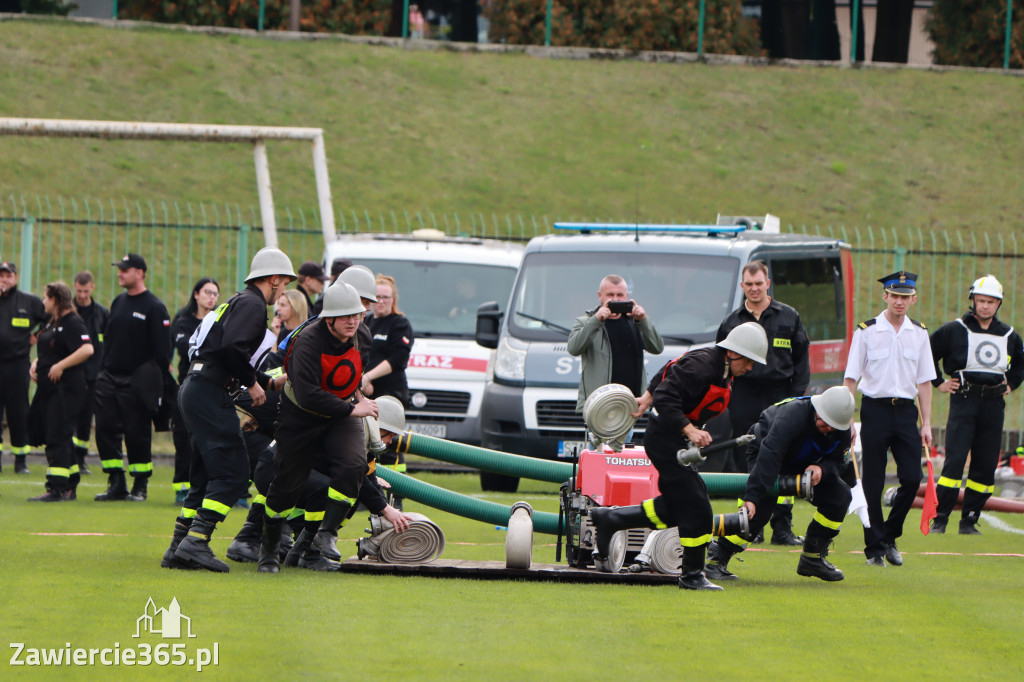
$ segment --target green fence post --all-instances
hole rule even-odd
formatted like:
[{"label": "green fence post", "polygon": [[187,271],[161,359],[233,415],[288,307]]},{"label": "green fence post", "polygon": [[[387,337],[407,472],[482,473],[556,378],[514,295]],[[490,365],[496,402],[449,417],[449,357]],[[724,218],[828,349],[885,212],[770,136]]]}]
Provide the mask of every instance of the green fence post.
[{"label": "green fence post", "polygon": [[852,11],[851,22],[851,65],[857,63],[857,46],[860,8],[860,4],[859,0],[853,0],[851,11]]},{"label": "green fence post", "polygon": [[1003,69],[1009,69],[1009,63],[1011,47],[1011,35],[1012,13],[1012,4],[1013,0],[1007,0],[1007,18],[1005,36],[1004,63]]},{"label": "green fence post", "polygon": [[33,249],[33,239],[35,219],[26,215],[22,223],[21,246],[21,270],[18,276],[21,290],[24,291],[33,291],[33,269],[32,265]]},{"label": "green fence post", "polygon": [[546,7],[545,32],[545,46],[550,47],[551,43],[551,28],[552,6],[552,0],[547,0]]},{"label": "green fence post", "polygon": [[402,38],[406,40],[409,36],[409,0],[404,0],[403,5],[402,33]]},{"label": "green fence post", "polygon": [[698,39],[698,55],[699,57],[703,56],[703,41],[705,25],[706,0],[701,0],[699,8]]},{"label": "green fence post", "polygon": [[243,223],[239,228],[237,248],[236,273],[235,282],[236,286],[243,282],[247,273],[246,268],[246,263],[248,259],[249,241],[251,227]]},{"label": "green fence post", "polygon": [[118,16],[118,0],[113,0],[112,14],[112,18],[113,20],[117,20]]}]

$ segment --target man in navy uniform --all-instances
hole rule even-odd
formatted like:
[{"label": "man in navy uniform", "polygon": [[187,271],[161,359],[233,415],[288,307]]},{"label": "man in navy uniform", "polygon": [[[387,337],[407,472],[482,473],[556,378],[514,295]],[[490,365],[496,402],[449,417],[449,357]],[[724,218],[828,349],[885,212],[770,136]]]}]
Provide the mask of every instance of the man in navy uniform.
[{"label": "man in navy uniform", "polygon": [[[863,465],[863,487],[868,506],[870,526],[864,529],[866,563],[878,567],[885,567],[883,559],[896,566],[902,565],[902,559],[895,542],[902,534],[903,524],[916,496],[922,478],[921,463],[921,447],[931,447],[931,382],[936,376],[927,330],[924,325],[906,316],[916,299],[917,274],[900,271],[877,280],[883,284],[883,299],[887,308],[875,318],[860,323],[853,337],[843,383],[853,393],[858,386],[863,396],[861,408]],[[881,496],[885,480],[887,453],[890,448],[896,465],[899,484],[888,518],[883,520]]]}]

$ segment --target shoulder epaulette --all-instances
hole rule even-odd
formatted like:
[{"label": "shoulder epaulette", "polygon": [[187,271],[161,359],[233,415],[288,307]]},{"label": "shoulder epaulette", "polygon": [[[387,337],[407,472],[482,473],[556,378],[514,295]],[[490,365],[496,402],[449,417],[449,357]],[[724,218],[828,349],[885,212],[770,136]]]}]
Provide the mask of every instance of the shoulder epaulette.
[{"label": "shoulder epaulette", "polygon": [[911,323],[925,330],[927,330],[927,326],[923,323],[913,319],[910,319]]},{"label": "shoulder epaulette", "polygon": [[873,318],[860,323],[859,322],[858,328],[865,329],[877,323],[877,318]]}]

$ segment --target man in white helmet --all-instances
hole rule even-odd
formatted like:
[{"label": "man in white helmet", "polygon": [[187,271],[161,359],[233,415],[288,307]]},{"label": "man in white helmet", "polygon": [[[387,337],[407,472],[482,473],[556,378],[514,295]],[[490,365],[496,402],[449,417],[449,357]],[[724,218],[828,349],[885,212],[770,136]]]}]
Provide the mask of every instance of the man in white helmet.
[{"label": "man in white helmet", "polygon": [[[964,493],[959,533],[970,535],[980,534],[976,526],[983,506],[994,490],[994,475],[1001,445],[1006,396],[1024,381],[1024,348],[1021,337],[1012,327],[998,319],[997,314],[1003,299],[1003,287],[993,275],[985,275],[973,283],[969,293],[971,308],[960,318],[944,324],[932,334],[930,340],[937,376],[933,383],[941,392],[950,394],[950,405],[946,427],[945,462],[937,486],[938,505],[937,516],[932,520],[931,532],[944,533],[958,496],[963,472],[968,452],[972,456]],[[950,378],[944,380],[943,370]]]},{"label": "man in white helmet", "polygon": [[592,509],[589,515],[596,529],[595,565],[602,570],[610,570],[607,561],[610,540],[615,531],[633,528],[664,528],[677,525],[682,549],[682,572],[678,587],[690,590],[722,590],[704,577],[705,551],[712,537],[713,514],[705,483],[693,466],[681,466],[677,459],[677,451],[691,446],[704,447],[711,444],[713,437],[704,427],[707,421],[723,412],[728,406],[733,377],[748,373],[756,363],[765,364],[768,347],[764,328],[753,321],[736,326],[717,346],[692,350],[670,363],[651,380],[642,402],[650,395],[656,412],[650,419],[644,440],[646,453],[659,473],[659,496],[630,507]]},{"label": "man in white helmet", "polygon": [[229,567],[215,556],[209,546],[209,539],[217,523],[224,520],[237,500],[246,494],[250,473],[249,459],[231,393],[244,386],[257,407],[265,402],[271,378],[254,368],[257,352],[267,336],[267,307],[272,305],[296,277],[288,256],[276,248],[266,247],[253,256],[245,288],[205,317],[190,339],[190,367],[179,391],[179,408],[189,432],[193,450],[190,466],[190,489],[175,525],[174,538],[160,565],[170,568],[203,568],[216,572],[229,572]]},{"label": "man in white helmet", "polygon": [[[862,479],[870,523],[864,530],[865,554],[868,565],[884,569],[886,561],[899,567],[904,562],[895,542],[902,535],[904,521],[916,498],[922,477],[921,464],[922,447],[930,448],[932,439],[930,422],[932,390],[931,381],[936,377],[926,327],[907,315],[916,298],[917,274],[901,271],[880,278],[886,309],[875,318],[860,323],[854,333],[844,376],[844,384],[852,394],[859,388],[863,396],[861,405]],[[883,517],[882,498],[889,449],[895,462],[899,484],[888,518]]]},{"label": "man in white helmet", "polygon": [[325,473],[330,481],[324,516],[310,545],[331,561],[341,559],[336,544],[338,531],[357,501],[367,471],[367,461],[362,417],[378,415],[377,405],[359,392],[363,365],[354,339],[364,311],[357,290],[340,280],[326,290],[320,317],[298,329],[289,343],[284,366],[287,379],[276,432],[278,450],[275,459],[275,476],[266,494],[263,532],[258,572],[275,573],[279,570],[279,549],[282,525],[299,498],[313,468]]},{"label": "man in white helmet", "polygon": [[[846,387],[836,386],[809,398],[788,398],[765,409],[749,432],[756,437],[748,446],[747,460],[754,460],[743,498],[750,525],[749,534],[754,537],[768,521],[775,504],[775,495],[771,494],[771,487],[779,475],[801,475],[810,471],[814,498],[811,502],[817,509],[807,529],[797,570],[797,574],[829,581],[843,580],[843,573],[826,560],[830,543],[838,534],[851,502],[850,486],[840,478],[845,466],[845,453],[850,449],[852,420],[855,407],[853,396]],[[747,541],[737,536],[726,536],[714,541],[708,549],[709,561],[704,573],[709,579],[732,580],[737,577],[728,570],[728,559],[746,549]]]}]

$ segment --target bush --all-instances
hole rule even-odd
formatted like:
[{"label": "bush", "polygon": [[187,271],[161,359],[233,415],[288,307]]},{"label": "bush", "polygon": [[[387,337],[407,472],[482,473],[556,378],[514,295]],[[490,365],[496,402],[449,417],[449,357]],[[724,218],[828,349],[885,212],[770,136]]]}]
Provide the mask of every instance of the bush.
[{"label": "bush", "polygon": [[[551,45],[646,50],[696,52],[699,20],[699,0],[553,0]],[[759,32],[756,22],[741,16],[741,0],[707,0],[703,49],[708,53],[761,55]],[[490,40],[511,44],[544,44],[546,3],[538,0],[495,0],[486,10],[490,25]]]},{"label": "bush", "polygon": [[[925,26],[935,47],[933,57],[936,64],[999,68],[1003,68],[1005,49],[1006,12],[1006,0],[936,0],[927,18]],[[1024,0],[1014,0],[1013,7],[1011,33],[1010,68],[1024,68]]]},{"label": "bush", "polygon": [[[167,23],[257,29],[259,20],[259,0],[183,0],[176,2],[157,0],[121,0],[118,14],[120,18]],[[391,0],[320,0],[311,4],[307,1],[301,8],[300,30],[312,32],[333,32],[351,34],[383,35],[391,18]],[[264,30],[287,30],[289,17],[289,0],[265,0],[264,15]]]}]

